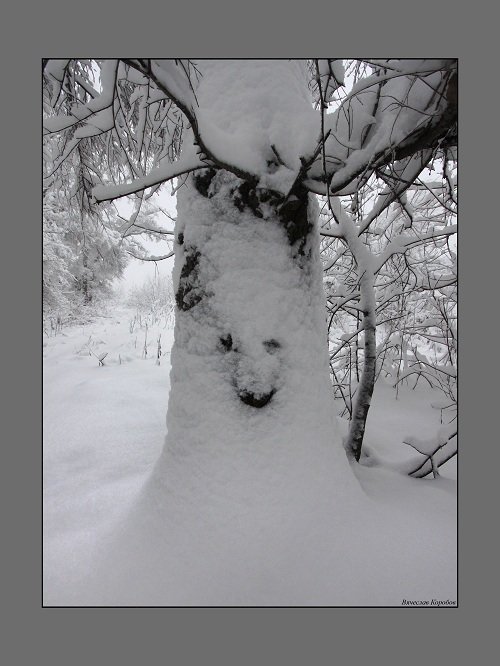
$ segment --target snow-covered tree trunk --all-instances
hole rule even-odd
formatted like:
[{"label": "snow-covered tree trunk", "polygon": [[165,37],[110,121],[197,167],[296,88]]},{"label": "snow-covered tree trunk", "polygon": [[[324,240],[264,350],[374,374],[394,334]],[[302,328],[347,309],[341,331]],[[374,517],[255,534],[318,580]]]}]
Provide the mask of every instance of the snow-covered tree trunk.
[{"label": "snow-covered tree trunk", "polygon": [[[214,403],[218,403],[215,441],[220,438],[221,422],[231,419],[236,428],[248,418],[267,420],[266,413],[279,418],[280,423],[298,420],[289,414],[285,420],[283,410],[303,400],[303,394],[314,392],[312,407],[316,412],[321,393],[327,385],[326,338],[323,296],[315,219],[317,214],[315,203],[304,189],[283,205],[283,198],[271,191],[253,189],[246,183],[223,171],[208,170],[192,179],[179,193],[175,286],[178,311],[173,363],[171,403],[169,410],[169,431],[179,426],[181,430],[176,439],[185,440],[186,424],[191,431],[189,413],[214,413]],[[210,439],[204,427],[203,440]]]},{"label": "snow-covered tree trunk", "polygon": [[[318,444],[334,451],[339,448],[333,434],[328,373],[326,327],[316,222],[317,210],[313,197],[302,189],[283,206],[282,198],[273,191],[252,189],[247,183],[223,171],[209,170],[193,177],[179,190],[176,262],[174,282],[178,310],[172,361],[171,389],[168,413],[168,437],[159,470],[168,472],[178,455],[187,474],[192,466],[183,462],[186,456],[196,459],[196,465],[208,465],[206,482],[209,486],[228,471],[223,469],[232,458],[244,477],[264,461],[271,462],[276,454],[281,463],[274,472],[282,478],[284,471],[281,465],[290,465],[297,455],[313,459]],[[252,481],[257,490],[262,482],[257,478]]]},{"label": "snow-covered tree trunk", "polygon": [[[136,543],[148,543],[146,559],[155,551],[163,564],[151,566],[177,581],[173,599],[183,603],[195,597],[201,571],[214,578],[213,600],[259,599],[261,577],[280,598],[291,599],[301,586],[294,588],[296,577],[304,574],[300,564],[305,550],[319,560],[331,562],[335,549],[322,550],[326,516],[328,531],[350,514],[350,504],[359,506],[361,493],[349,467],[335,423],[328,372],[327,337],[317,223],[317,205],[311,194],[299,189],[295,198],[284,207],[274,192],[252,190],[247,183],[224,171],[208,170],[190,178],[179,190],[174,280],[177,308],[167,423],[169,428],[163,451],[136,511],[137,524],[148,534],[135,537]],[[140,593],[154,595],[154,591],[141,579]],[[195,569],[188,570],[194,551],[198,555]],[[121,549],[129,558],[132,550],[129,543]],[[288,572],[281,581],[280,570],[285,562]],[[151,549],[151,533],[159,543]],[[312,596],[323,594],[313,586]],[[204,594],[211,588],[204,579]]]},{"label": "snow-covered tree trunk", "polygon": [[369,250],[364,244],[352,219],[348,215],[338,199],[334,204],[334,212],[338,227],[338,233],[345,241],[356,263],[359,276],[360,310],[362,314],[361,326],[364,336],[364,346],[363,371],[358,385],[352,410],[348,434],[345,442],[345,446],[348,456],[358,461],[360,460],[367,418],[375,385],[376,375],[377,350],[376,345],[376,307],[375,284],[375,261]]}]

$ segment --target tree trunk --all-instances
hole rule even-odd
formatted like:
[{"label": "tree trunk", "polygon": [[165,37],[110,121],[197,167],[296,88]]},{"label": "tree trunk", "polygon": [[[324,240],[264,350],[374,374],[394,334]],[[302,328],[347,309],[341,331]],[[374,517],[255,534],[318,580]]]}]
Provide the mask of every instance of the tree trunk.
[{"label": "tree trunk", "polygon": [[[306,191],[299,188],[287,201],[272,191],[257,189],[223,171],[208,170],[192,179],[179,191],[176,266],[173,274],[178,309],[172,358],[171,390],[168,414],[168,437],[160,467],[170,468],[179,451],[197,458],[197,464],[210,463],[210,484],[214,473],[214,461],[223,468],[227,460],[250,445],[260,447],[253,454],[266,460],[274,448],[291,459],[294,448],[312,450],[331,423],[324,301],[316,224],[316,206]],[[328,446],[335,451],[335,443],[329,438]]]},{"label": "tree trunk", "polygon": [[358,234],[358,230],[353,221],[343,210],[341,203],[337,200],[335,204],[335,213],[342,235],[348,246],[355,260],[359,274],[360,306],[363,316],[362,322],[364,335],[364,358],[362,376],[357,388],[354,404],[351,409],[351,419],[345,445],[347,456],[359,462],[361,454],[366,423],[375,384],[376,374],[376,313],[375,278],[373,257],[365,246]]},{"label": "tree trunk", "polygon": [[373,280],[370,285],[371,276],[365,276],[361,280],[361,291],[369,297],[364,299],[363,327],[364,335],[364,356],[362,376],[357,389],[346,445],[347,454],[353,457],[358,463],[360,459],[367,419],[375,384],[376,374],[376,326],[374,297],[370,298],[370,291],[373,291]]},{"label": "tree trunk", "polygon": [[[315,200],[299,188],[286,203],[273,192],[255,189],[224,171],[207,171],[188,180],[179,190],[174,279],[177,307],[167,422],[168,430],[163,452],[133,514],[141,535],[135,537],[137,561],[158,572],[150,589],[141,575],[140,591],[150,600],[160,593],[162,575],[170,580],[162,598],[185,604],[190,600],[229,603],[259,599],[259,587],[265,579],[275,591],[274,600],[302,598],[296,586],[306,548],[308,561],[330,560],[335,552],[324,548],[325,533],[352,524],[354,507],[359,507],[360,490],[352,474],[336,428],[328,371],[327,335]],[[320,575],[306,592],[318,600],[325,593]],[[293,573],[280,578],[283,561]],[[120,549],[132,558],[130,543]],[[155,548],[141,546],[154,540]],[[153,550],[158,563],[149,561]]]},{"label": "tree trunk", "polygon": [[89,280],[88,257],[88,252],[85,246],[83,248],[82,261],[83,265],[82,286],[82,290],[84,298],[84,304],[87,305],[92,301],[92,295],[91,291],[89,287]]}]

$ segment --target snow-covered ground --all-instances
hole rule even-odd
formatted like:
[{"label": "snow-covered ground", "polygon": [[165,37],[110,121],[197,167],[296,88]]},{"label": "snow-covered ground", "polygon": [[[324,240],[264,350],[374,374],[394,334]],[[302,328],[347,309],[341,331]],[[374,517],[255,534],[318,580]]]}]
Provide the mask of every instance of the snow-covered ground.
[{"label": "snow-covered ground", "polygon": [[[135,315],[133,310],[122,308],[109,317],[99,318],[91,325],[67,327],[56,337],[44,338],[43,406],[44,544],[45,593],[47,602],[58,598],[58,593],[73,581],[85,574],[92,551],[101,533],[126,510],[160,453],[165,432],[165,417],[169,386],[169,353],[173,337],[172,326],[164,327],[164,322],[148,330],[148,356],[144,359],[145,328],[136,327],[131,334],[130,327]],[[156,364],[157,338],[160,333],[163,348],[160,365]],[[89,340],[92,351],[97,355],[108,352],[102,367],[95,355],[89,355]]]},{"label": "snow-covered ground", "polygon": [[[44,470],[44,604],[49,605],[79,605],[78,589],[93,575],[94,556],[120,519],[127,514],[162,450],[166,428],[165,419],[169,388],[169,354],[174,330],[163,321],[148,329],[148,355],[144,357],[145,328],[131,327],[135,312],[122,306],[91,324],[64,328],[58,335],[44,338]],[[442,478],[411,479],[397,471],[402,462],[414,458],[415,452],[401,442],[409,436],[425,439],[434,435],[439,426],[439,412],[429,405],[440,397],[423,386],[413,391],[403,386],[396,401],[394,391],[388,384],[377,383],[365,439],[371,465],[355,465],[356,476],[381,522],[371,532],[366,515],[345,528],[341,553],[352,552],[356,562],[365,561],[370,575],[348,575],[341,561],[325,581],[324,605],[401,605],[403,600],[456,602],[456,459],[441,468]],[[273,598],[270,592],[264,605],[309,605],[307,593]],[[325,568],[316,568],[307,549],[300,564],[306,575],[296,587],[306,589],[313,571],[325,572]],[[157,338],[161,334],[162,355],[159,366],[156,362]],[[255,605],[250,594],[247,603],[239,601],[234,605]],[[284,558],[281,576],[287,578],[287,563]],[[104,366],[99,365],[98,357],[105,353]],[[380,524],[387,525],[386,533],[380,531]],[[205,596],[200,589],[200,606]],[[305,536],[311,527],[303,525]],[[330,588],[340,592],[329,596]],[[331,538],[325,535],[325,548]],[[360,547],[366,552],[360,560]],[[317,590],[318,580],[310,584]]]}]

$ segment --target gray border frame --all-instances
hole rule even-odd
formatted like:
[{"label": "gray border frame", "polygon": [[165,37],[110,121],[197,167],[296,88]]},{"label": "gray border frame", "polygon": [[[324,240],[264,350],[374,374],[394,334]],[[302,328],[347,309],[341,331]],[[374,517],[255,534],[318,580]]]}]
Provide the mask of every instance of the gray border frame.
[{"label": "gray border frame", "polygon": [[[146,13],[146,3],[104,7],[89,0],[76,7],[50,1],[38,5],[10,4],[4,37],[3,84],[10,92],[2,103],[3,139],[10,145],[4,155],[4,254],[2,258],[4,331],[2,376],[8,388],[9,404],[2,428],[7,478],[4,482],[9,533],[3,540],[2,568],[6,576],[8,625],[2,651],[9,651],[5,663],[28,664],[46,658],[53,664],[150,663],[166,659],[176,664],[196,664],[200,659],[233,664],[335,662],[362,664],[378,654],[387,663],[416,663],[427,659],[452,661],[459,653],[475,661],[488,652],[486,635],[494,636],[492,584],[495,523],[492,515],[496,442],[487,432],[487,414],[495,414],[496,379],[493,375],[495,302],[485,285],[496,287],[493,273],[498,245],[492,207],[493,178],[498,104],[491,98],[498,74],[490,70],[494,57],[485,49],[494,42],[495,17],[477,2],[466,10],[452,3],[420,3],[403,11],[401,3],[356,3],[350,8],[309,3],[298,7],[249,3],[237,9],[234,4],[217,2],[171,7],[159,4],[151,10],[156,17],[149,29],[141,28],[139,12]],[[40,57],[88,53],[110,56],[124,50],[148,50],[157,42],[163,55],[225,57],[334,55],[332,49],[344,57],[369,50],[379,55],[420,55],[423,50],[460,58],[460,342],[460,607],[441,612],[439,617],[414,609],[91,609],[41,608],[41,474],[40,233]],[[111,28],[115,12],[120,22]],[[138,28],[127,23],[136,19]]]}]

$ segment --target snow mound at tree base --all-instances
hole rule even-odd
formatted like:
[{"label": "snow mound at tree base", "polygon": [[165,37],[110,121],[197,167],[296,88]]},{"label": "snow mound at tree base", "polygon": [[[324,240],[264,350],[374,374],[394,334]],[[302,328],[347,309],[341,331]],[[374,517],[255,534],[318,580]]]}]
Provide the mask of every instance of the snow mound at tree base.
[{"label": "snow mound at tree base", "polygon": [[[117,531],[101,542],[101,553],[94,574],[77,593],[78,605],[154,606],[399,606],[404,599],[435,599],[456,601],[456,562],[449,555],[456,552],[456,531],[453,522],[444,515],[454,503],[453,494],[442,484],[406,478],[388,469],[355,467],[363,490],[348,469],[344,488],[335,486],[331,463],[336,454],[316,451],[308,465],[299,455],[284,468],[270,472],[271,456],[267,455],[268,472],[255,493],[256,480],[250,472],[229,474],[226,486],[216,489],[195,480],[196,492],[186,484],[186,475],[179,474],[179,483],[168,488],[154,474],[131,513]],[[172,477],[182,471],[172,464]],[[352,481],[357,492],[348,491]]]},{"label": "snow mound at tree base", "polygon": [[456,547],[453,531],[442,533],[429,521],[368,502],[364,497],[362,512],[335,509],[334,503],[309,501],[304,503],[299,493],[290,498],[289,506],[273,507],[267,511],[228,512],[218,520],[208,524],[200,517],[198,524],[186,525],[152,513],[149,506],[147,516],[138,511],[107,544],[108,552],[102,556],[95,577],[88,580],[77,595],[80,605],[142,606],[399,606],[404,599],[456,599],[456,566],[448,557]]}]

